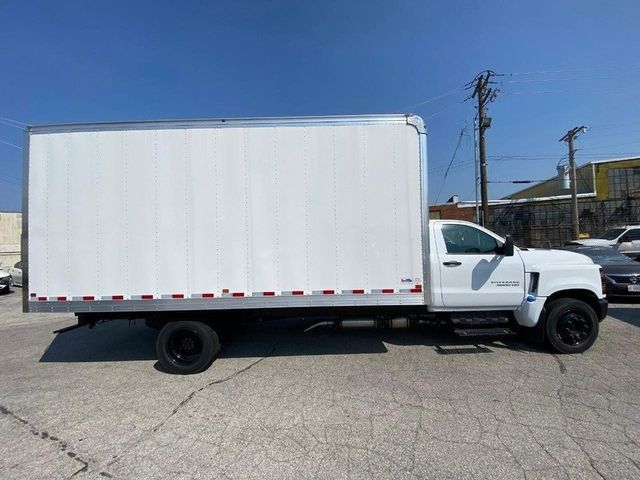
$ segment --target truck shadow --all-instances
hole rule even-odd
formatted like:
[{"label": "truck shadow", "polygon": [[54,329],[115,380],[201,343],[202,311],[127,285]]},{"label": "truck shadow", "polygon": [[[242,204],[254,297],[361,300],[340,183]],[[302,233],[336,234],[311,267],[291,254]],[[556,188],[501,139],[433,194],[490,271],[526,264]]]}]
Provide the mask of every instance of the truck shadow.
[{"label": "truck shadow", "polygon": [[[432,347],[436,352],[443,354],[490,353],[495,349],[508,349],[518,351],[543,351],[520,340],[519,336],[497,337],[460,337],[451,331],[443,328],[423,327],[407,330],[352,330],[318,329],[308,333],[303,332],[304,327],[309,324],[309,320],[287,319],[255,324],[237,325],[222,332],[223,348],[219,358],[234,358],[257,357],[269,355],[281,357],[292,356],[381,354],[388,352],[387,345]],[[56,336],[41,357],[40,362],[94,362],[156,360],[155,345],[157,331],[147,327],[141,322],[111,321],[97,326],[93,329],[82,327]]]}]

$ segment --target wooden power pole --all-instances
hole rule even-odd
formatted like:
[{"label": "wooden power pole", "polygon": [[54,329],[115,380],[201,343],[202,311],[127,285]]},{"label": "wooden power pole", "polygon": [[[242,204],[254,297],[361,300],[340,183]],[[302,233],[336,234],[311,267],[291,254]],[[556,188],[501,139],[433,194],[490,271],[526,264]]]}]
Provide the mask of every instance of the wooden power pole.
[{"label": "wooden power pole", "polygon": [[487,70],[478,74],[473,81],[466,85],[468,89],[473,88],[473,92],[469,98],[477,98],[479,144],[480,178],[482,214],[480,224],[484,226],[488,221],[489,214],[488,203],[488,186],[486,153],[485,134],[485,130],[491,126],[491,118],[486,116],[486,108],[487,104],[493,101],[500,90],[491,87],[495,82],[491,81],[491,77],[498,75],[491,70]]},{"label": "wooden power pole", "polygon": [[579,216],[577,196],[576,167],[574,141],[578,134],[586,132],[586,126],[580,126],[569,130],[559,141],[568,143],[569,152],[570,180],[571,202],[572,236],[573,239],[578,239],[580,231],[579,224]]}]

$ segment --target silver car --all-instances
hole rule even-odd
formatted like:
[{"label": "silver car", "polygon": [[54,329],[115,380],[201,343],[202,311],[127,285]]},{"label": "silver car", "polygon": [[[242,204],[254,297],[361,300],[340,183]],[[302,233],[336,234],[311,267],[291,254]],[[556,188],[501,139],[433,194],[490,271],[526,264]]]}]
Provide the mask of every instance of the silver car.
[{"label": "silver car", "polygon": [[640,225],[628,225],[610,229],[606,232],[593,238],[577,239],[570,241],[565,245],[579,245],[599,247],[611,247],[623,254],[635,259],[640,259]]},{"label": "silver car", "polygon": [[22,286],[22,262],[20,261],[13,266],[15,267],[9,267],[8,271],[10,275],[11,275],[13,280],[13,284],[17,286]]}]

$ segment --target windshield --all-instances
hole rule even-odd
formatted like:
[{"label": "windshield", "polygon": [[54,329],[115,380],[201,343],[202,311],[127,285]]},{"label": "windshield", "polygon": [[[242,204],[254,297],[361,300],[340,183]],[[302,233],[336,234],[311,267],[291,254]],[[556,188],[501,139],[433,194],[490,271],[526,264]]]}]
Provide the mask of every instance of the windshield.
[{"label": "windshield", "polygon": [[608,240],[613,240],[615,239],[622,234],[625,230],[626,229],[620,228],[614,228],[608,230],[604,233],[593,238],[596,238]]},{"label": "windshield", "polygon": [[590,257],[595,263],[608,265],[613,264],[632,264],[640,267],[639,263],[620,253],[612,249],[577,249],[576,252]]}]

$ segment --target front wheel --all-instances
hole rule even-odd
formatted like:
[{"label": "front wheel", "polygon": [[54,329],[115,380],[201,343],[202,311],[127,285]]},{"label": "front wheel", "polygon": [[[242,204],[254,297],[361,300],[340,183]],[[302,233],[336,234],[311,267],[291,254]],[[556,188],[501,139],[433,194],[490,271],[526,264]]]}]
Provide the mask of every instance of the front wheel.
[{"label": "front wheel", "polygon": [[585,302],[571,298],[562,298],[552,302],[547,308],[546,333],[547,341],[553,349],[561,353],[582,353],[591,347],[597,338],[599,331],[599,323],[595,311]]},{"label": "front wheel", "polygon": [[205,323],[194,321],[176,321],[170,322],[163,326],[156,340],[156,350],[159,362],[168,372],[176,374],[192,374],[201,372],[207,369],[215,359],[220,350],[220,343],[219,338],[215,331]]}]

